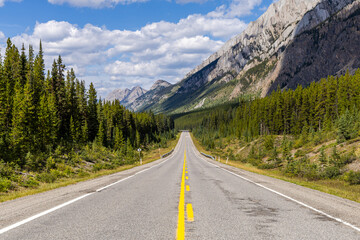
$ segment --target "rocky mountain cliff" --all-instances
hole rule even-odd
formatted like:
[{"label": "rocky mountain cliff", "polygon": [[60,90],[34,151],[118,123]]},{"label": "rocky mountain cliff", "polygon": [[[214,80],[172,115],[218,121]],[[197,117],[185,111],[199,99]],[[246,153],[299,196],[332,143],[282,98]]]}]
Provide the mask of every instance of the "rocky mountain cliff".
[{"label": "rocky mountain cliff", "polygon": [[126,106],[131,103],[135,101],[138,98],[143,95],[148,91],[138,86],[135,87],[134,86],[131,90],[127,88],[125,89],[117,89],[108,94],[108,95],[106,98],[106,100],[111,101],[118,99],[122,105]]},{"label": "rocky mountain cliff", "polygon": [[250,97],[254,95],[265,96],[275,89],[278,85],[282,88],[294,88],[299,84],[306,85],[330,74],[340,74],[347,70],[353,71],[360,67],[359,57],[360,53],[359,29],[360,25],[360,0],[279,0],[271,5],[265,13],[257,20],[249,24],[246,30],[226,43],[221,49],[212,55],[200,65],[186,75],[185,79],[174,85],[166,88],[162,95],[158,95],[137,110],[151,109],[155,112],[162,112],[175,113],[193,110],[200,107],[208,107],[237,99],[241,97]]},{"label": "rocky mountain cliff", "polygon": [[212,106],[232,101],[236,101],[240,98],[251,98],[255,96],[266,96],[279,86],[283,89],[294,88],[300,84],[306,86],[313,82],[329,75],[340,75],[347,71],[353,72],[360,67],[360,0],[279,0],[271,5],[265,13],[257,20],[249,24],[245,31],[226,42],[223,47],[186,75],[184,79],[178,83],[173,85],[160,80],[146,93],[131,101],[127,100],[125,106],[136,111],[151,110],[155,112],[179,113]]},{"label": "rocky mountain cliff", "polygon": [[144,94],[128,104],[128,105],[125,106],[134,111],[140,111],[148,109],[160,99],[168,94],[167,90],[171,89],[172,84],[166,81],[162,80],[157,80],[152,86],[149,91]]}]

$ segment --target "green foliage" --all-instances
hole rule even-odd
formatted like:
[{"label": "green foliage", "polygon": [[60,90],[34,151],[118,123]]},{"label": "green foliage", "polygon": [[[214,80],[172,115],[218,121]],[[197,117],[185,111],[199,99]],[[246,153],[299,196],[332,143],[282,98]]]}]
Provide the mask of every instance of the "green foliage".
[{"label": "green foliage", "polygon": [[37,175],[36,178],[38,181],[48,183],[52,183],[56,181],[57,177],[57,173],[53,171],[49,172],[44,172]]},{"label": "green foliage", "polygon": [[[337,178],[341,176],[347,171],[345,166],[357,159],[354,152],[346,153],[339,153],[335,144],[330,154],[326,154],[325,147],[321,148],[317,159],[308,159],[305,153],[313,151],[313,147],[337,138],[337,143],[356,141],[360,134],[360,68],[352,76],[348,73],[339,77],[330,76],[326,79],[322,79],[318,82],[314,82],[305,88],[298,86],[295,90],[279,88],[264,98],[242,98],[237,105],[225,105],[174,116],[177,129],[190,129],[205,147],[209,150],[220,150],[224,147],[222,139],[235,139],[252,144],[248,156],[236,157],[242,160],[260,168],[280,168],[286,175],[306,178],[310,180],[329,178]],[[254,78],[258,77],[256,69],[251,69],[256,72],[250,72]],[[280,137],[276,138],[272,136],[284,136],[279,147]],[[247,83],[252,80],[248,77],[243,80]],[[263,67],[268,65],[264,63],[258,66]],[[292,151],[296,149],[294,156]]]},{"label": "green foliage", "polygon": [[11,190],[12,185],[11,181],[6,178],[1,178],[0,176],[0,192],[7,192],[10,188]]},{"label": "green foliage", "polygon": [[326,157],[324,146],[323,146],[320,151],[319,161],[321,165],[326,165],[328,163],[327,156]]},{"label": "green foliage", "polygon": [[306,178],[306,179],[310,180],[314,180],[319,179],[318,170],[318,168],[316,164],[310,163],[310,161],[306,156],[298,160],[294,160],[288,163],[284,171],[286,175],[293,177],[293,176]]},{"label": "green foliage", "polygon": [[339,119],[337,120],[336,124],[338,128],[338,142],[340,143],[344,141],[344,140],[348,140],[354,138],[359,135],[358,134],[359,128],[358,124],[359,118],[358,113],[355,109],[352,114],[347,108],[345,112],[345,113],[341,115]]},{"label": "green foliage", "polygon": [[335,166],[328,166],[330,167],[326,167],[321,174],[321,177],[325,179],[332,179],[337,177],[342,174],[341,173],[339,168]]},{"label": "green foliage", "polygon": [[274,137],[270,135],[269,136],[265,136],[264,141],[264,146],[267,151],[269,151],[273,149],[274,147]]},{"label": "green foliage", "polygon": [[[46,78],[44,72],[45,68],[43,51],[41,42],[36,57],[30,45],[27,57],[24,44],[20,52],[8,38],[4,60],[0,55],[0,160],[1,192],[13,187],[36,187],[41,182],[51,183],[60,178],[68,177],[77,174],[86,176],[90,170],[89,164],[93,163],[94,170],[111,169],[124,164],[133,163],[136,159],[134,149],[141,146],[145,151],[157,144],[166,146],[168,140],[174,138],[173,128],[174,124],[172,119],[162,114],[156,115],[150,112],[136,113],[129,111],[117,101],[109,102],[98,99],[96,90],[92,82],[87,90],[84,82],[77,79],[73,68],[67,71],[60,55],[54,62]],[[77,169],[88,168],[83,172]],[[92,142],[93,148],[87,146]]]},{"label": "green foliage", "polygon": [[28,188],[34,188],[38,186],[39,186],[39,182],[37,180],[32,177],[29,178],[25,180],[23,180],[25,181],[21,183],[21,186]]},{"label": "green foliage", "polygon": [[344,177],[344,180],[352,185],[356,184],[360,184],[360,172],[358,172],[350,171],[346,173]]}]

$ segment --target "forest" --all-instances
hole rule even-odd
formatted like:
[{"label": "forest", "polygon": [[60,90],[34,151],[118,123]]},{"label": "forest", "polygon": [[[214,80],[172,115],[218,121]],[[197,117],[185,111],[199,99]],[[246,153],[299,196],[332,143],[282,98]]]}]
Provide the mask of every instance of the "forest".
[{"label": "forest", "polygon": [[53,182],[60,178],[80,174],[87,174],[86,171],[95,171],[105,168],[112,168],[138,160],[137,148],[147,149],[153,147],[166,146],[168,140],[175,137],[173,129],[174,125],[172,119],[163,115],[155,115],[151,112],[135,113],[126,109],[117,101],[110,102],[98,99],[96,90],[91,82],[88,91],[83,81],[78,80],[73,69],[67,69],[60,56],[54,60],[51,69],[45,74],[44,54],[41,42],[39,44],[39,51],[36,55],[31,44],[26,51],[24,44],[20,50],[8,39],[4,57],[0,56],[0,192],[4,192],[22,187],[36,187],[42,182]]},{"label": "forest", "polygon": [[[301,177],[312,180],[321,179],[341,178],[353,184],[360,184],[360,172],[350,170],[345,167],[360,158],[360,152],[357,146],[360,134],[360,69],[352,75],[348,73],[339,77],[330,76],[313,83],[306,87],[299,86],[295,89],[279,89],[265,98],[255,98],[248,100],[240,99],[238,104],[218,107],[210,110],[205,110],[192,113],[180,117],[175,120],[176,129],[192,129],[194,135],[207,149],[223,152],[224,157],[229,157],[235,160],[249,163],[260,168],[273,169],[280,169],[285,175]],[[238,145],[247,149],[246,154],[233,154],[237,149],[232,149],[225,153],[224,148],[236,140]],[[316,146],[322,146],[318,150]]]}]

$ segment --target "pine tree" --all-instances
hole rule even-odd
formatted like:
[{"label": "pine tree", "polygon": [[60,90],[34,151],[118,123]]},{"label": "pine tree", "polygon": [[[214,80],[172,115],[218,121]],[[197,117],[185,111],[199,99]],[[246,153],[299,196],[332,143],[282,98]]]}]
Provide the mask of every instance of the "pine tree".
[{"label": "pine tree", "polygon": [[34,111],[35,109],[33,105],[33,96],[31,91],[31,87],[29,81],[26,84],[24,90],[20,86],[20,82],[17,83],[15,96],[14,103],[14,112],[12,121],[13,125],[11,133],[12,144],[14,152],[14,154],[20,156],[25,153],[34,149],[35,145],[33,141],[33,133],[34,131],[30,128],[33,126],[34,116]]},{"label": "pine tree", "polygon": [[136,130],[136,147],[139,148],[141,143],[141,138],[138,130]]},{"label": "pine tree", "polygon": [[88,117],[89,136],[89,140],[92,141],[94,140],[97,134],[98,130],[98,125],[97,106],[97,94],[93,84],[91,82],[90,87],[88,93],[89,98],[88,103],[88,111],[87,109]]},{"label": "pine tree", "polygon": [[106,140],[105,133],[104,125],[103,121],[100,121],[99,128],[96,139],[97,143],[102,146],[105,146],[105,138]]},{"label": "pine tree", "polygon": [[118,128],[120,127],[116,127],[115,130],[115,134],[114,149],[117,150],[121,150],[124,146],[124,140],[122,131]]},{"label": "pine tree", "polygon": [[59,121],[56,107],[55,98],[53,94],[49,94],[47,95],[43,94],[40,99],[38,115],[38,119],[39,123],[38,128],[39,137],[42,143],[42,147],[44,150],[48,146],[52,147],[55,143],[57,138],[58,132]]},{"label": "pine tree", "polygon": [[72,116],[71,115],[70,122],[70,141],[74,143],[75,142],[77,141],[77,129],[76,129],[74,121]]},{"label": "pine tree", "polygon": [[27,75],[29,70],[28,69],[28,61],[25,52],[25,48],[23,43],[22,46],[20,60],[20,87],[22,87],[23,88],[26,83],[27,79]]},{"label": "pine tree", "polygon": [[[43,53],[41,41],[40,42],[39,47],[39,51],[35,59],[35,63],[31,63],[30,56],[29,57],[30,66],[30,70],[31,74],[30,75],[33,82],[34,96],[34,106],[38,106],[40,99],[41,96],[46,89],[45,78],[45,72],[44,74],[45,66],[43,57]],[[30,45],[31,49],[33,48]]]},{"label": "pine tree", "polygon": [[85,120],[81,130],[82,131],[81,138],[83,143],[87,143],[89,138],[88,135],[89,134],[88,131],[88,125],[86,120]]}]

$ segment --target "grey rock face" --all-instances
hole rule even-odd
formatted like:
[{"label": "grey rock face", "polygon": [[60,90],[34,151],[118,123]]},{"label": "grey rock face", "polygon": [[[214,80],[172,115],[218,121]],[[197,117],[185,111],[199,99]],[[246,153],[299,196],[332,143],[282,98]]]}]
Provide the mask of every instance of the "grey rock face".
[{"label": "grey rock face", "polygon": [[108,94],[108,95],[106,98],[106,100],[110,101],[119,100],[121,104],[125,105],[126,106],[133,101],[147,92],[148,91],[138,86],[134,87],[131,90],[127,88],[125,89],[117,89]]},{"label": "grey rock face", "polygon": [[139,97],[128,106],[135,111],[151,109],[155,112],[176,112],[192,110],[201,103],[201,107],[207,107],[207,104],[221,103],[234,99],[243,94],[257,94],[264,96],[272,91],[279,85],[283,88],[294,88],[299,84],[306,85],[328,75],[342,74],[347,70],[352,71],[360,66],[360,39],[359,35],[360,19],[360,0],[279,0],[271,5],[265,13],[257,20],[249,24],[246,30],[225,43],[223,47],[186,75],[184,79],[175,85],[170,85],[156,82],[149,92]]},{"label": "grey rock face", "polygon": [[127,105],[128,108],[134,111],[138,111],[145,110],[152,106],[152,104],[157,102],[161,99],[160,98],[167,94],[167,90],[165,89],[170,89],[172,85],[168,82],[163,80],[157,80],[153,85],[149,91],[134,100]]},{"label": "grey rock face", "polygon": [[[166,109],[156,104],[152,107],[161,111],[172,111],[182,104],[191,104],[187,99],[191,98],[198,102],[202,101],[194,95],[201,95],[208,98],[207,102],[211,103],[217,100],[215,94],[213,98],[203,94],[206,90],[219,83],[226,83],[234,79],[238,80],[234,87],[234,91],[227,100],[234,98],[242,94],[253,93],[265,96],[279,84],[283,87],[289,87],[293,88],[300,84],[306,85],[310,81],[319,80],[329,74],[338,74],[346,68],[351,70],[359,66],[359,44],[357,34],[359,21],[355,15],[359,8],[359,0],[279,0],[271,5],[265,13],[257,20],[249,24],[245,31],[231,39],[218,51],[190,72],[186,76],[178,85],[178,90],[170,94],[167,99],[181,99],[178,95],[184,95],[183,103],[177,101],[161,103]],[[249,72],[262,64],[273,67],[263,76],[255,80],[249,80],[245,78],[245,82],[240,80]],[[351,44],[348,51],[341,51],[347,44]],[[337,49],[337,55],[331,55],[332,51]],[[310,36],[312,32],[320,36]],[[327,64],[331,58],[332,64]],[[171,110],[170,104],[175,105]]]},{"label": "grey rock face", "polygon": [[[192,82],[193,77],[202,83],[209,82],[217,78],[221,78],[225,77],[224,81],[229,81],[227,73],[239,73],[249,61],[257,57],[262,60],[269,58],[275,54],[280,54],[287,45],[297,36],[303,32],[311,29],[327,19],[332,15],[355,0],[335,0],[331,1],[317,0],[281,0],[272,4],[269,8],[259,19],[254,22],[250,23],[245,31],[227,42],[221,49],[212,55],[200,65],[188,73],[184,81],[188,81]],[[206,67],[215,62],[216,60],[216,65],[209,73]],[[200,79],[197,77],[201,71],[208,72]]]}]

